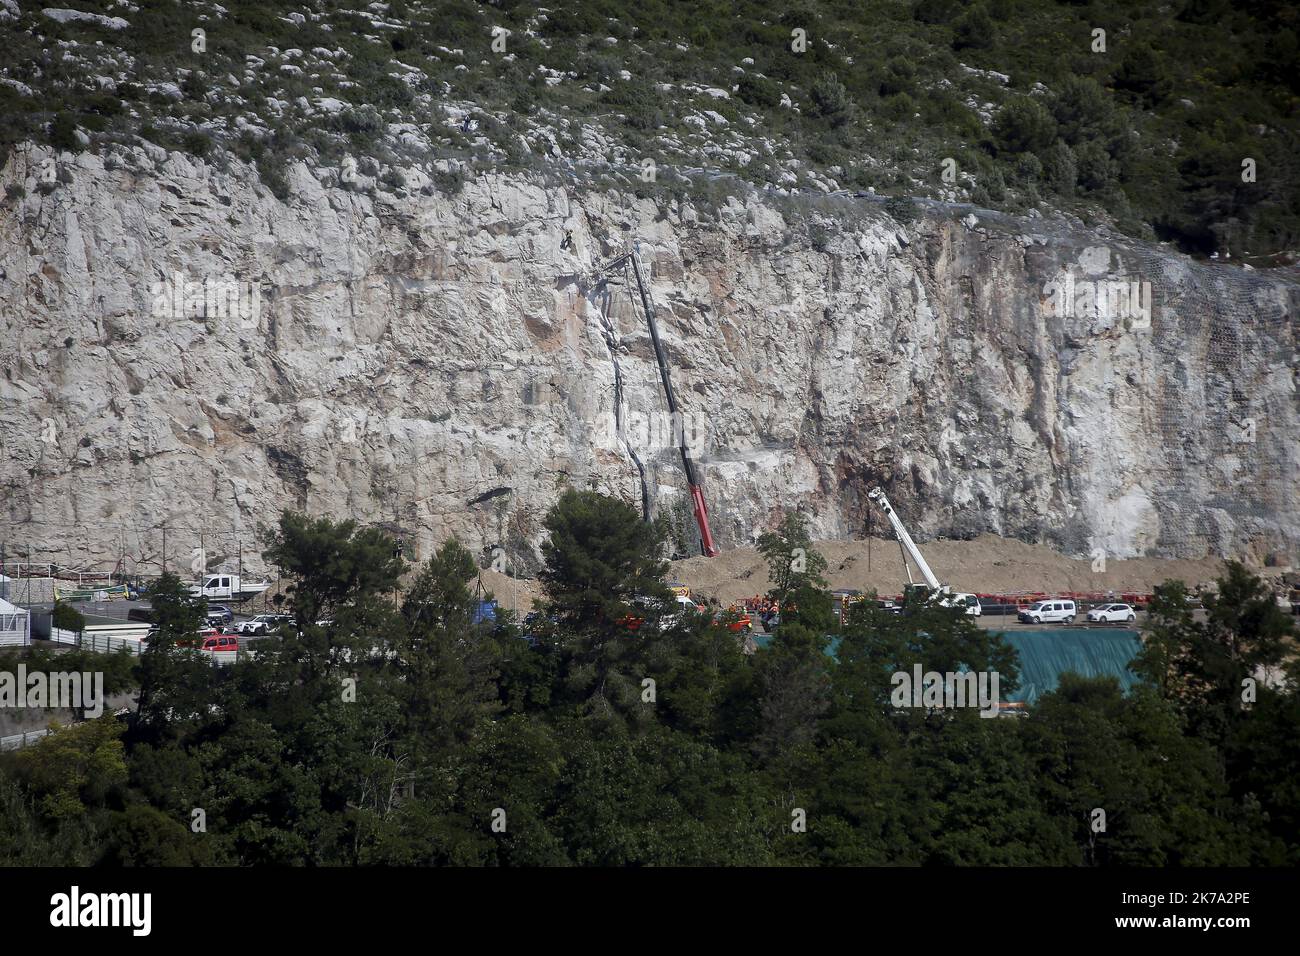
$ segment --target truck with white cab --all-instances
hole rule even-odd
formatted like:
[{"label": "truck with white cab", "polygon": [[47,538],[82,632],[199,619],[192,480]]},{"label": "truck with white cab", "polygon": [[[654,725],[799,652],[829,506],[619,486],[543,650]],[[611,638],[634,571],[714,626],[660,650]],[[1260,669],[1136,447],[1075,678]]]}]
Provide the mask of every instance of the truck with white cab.
[{"label": "truck with white cab", "polygon": [[192,596],[210,600],[217,599],[236,601],[243,601],[265,592],[271,586],[269,581],[255,582],[245,582],[238,576],[225,573],[208,574],[199,582],[189,587]]}]

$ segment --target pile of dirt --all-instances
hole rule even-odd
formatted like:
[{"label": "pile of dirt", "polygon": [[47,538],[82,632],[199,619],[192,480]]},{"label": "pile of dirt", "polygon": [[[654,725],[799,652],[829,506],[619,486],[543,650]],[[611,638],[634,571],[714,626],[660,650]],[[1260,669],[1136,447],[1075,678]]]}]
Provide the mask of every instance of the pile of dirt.
[{"label": "pile of dirt", "polygon": [[489,569],[480,572],[479,577],[483,589],[490,592],[502,607],[508,610],[526,614],[543,598],[540,584],[536,579],[514,578]]},{"label": "pile of dirt", "polygon": [[[984,534],[970,541],[941,540],[924,543],[922,551],[939,580],[962,592],[1007,594],[1045,592],[1150,592],[1156,584],[1175,578],[1192,587],[1212,580],[1223,572],[1223,562],[1218,558],[1184,559],[1139,558],[1105,561],[1105,570],[1094,571],[1092,558],[1068,558],[1047,547]],[[899,594],[907,581],[898,544],[891,539],[819,542],[816,547],[828,562],[827,580],[832,588],[851,588],[890,596]],[[671,575],[699,594],[727,604],[766,592],[771,585],[765,560],[754,548],[729,551],[712,558],[697,557],[673,562]],[[915,567],[912,576],[920,580]]]},{"label": "pile of dirt", "polygon": [[[1212,581],[1223,572],[1223,561],[1217,558],[1189,559],[1140,558],[1105,561],[1105,570],[1093,571],[1093,559],[1066,557],[1045,546],[989,535],[966,541],[945,540],[926,542],[921,550],[939,579],[959,591],[996,594],[1079,592],[1147,593],[1165,580],[1178,579],[1191,587]],[[725,605],[764,593],[771,587],[765,559],[755,549],[743,548],[724,552],[713,558],[697,557],[671,562],[669,579],[689,585],[694,593]],[[906,581],[899,546],[891,539],[818,542],[816,547],[828,562],[827,580],[832,588],[851,588],[891,596],[900,593]],[[542,598],[537,580],[512,578],[486,569],[479,575],[483,584],[505,608],[526,613]]]}]

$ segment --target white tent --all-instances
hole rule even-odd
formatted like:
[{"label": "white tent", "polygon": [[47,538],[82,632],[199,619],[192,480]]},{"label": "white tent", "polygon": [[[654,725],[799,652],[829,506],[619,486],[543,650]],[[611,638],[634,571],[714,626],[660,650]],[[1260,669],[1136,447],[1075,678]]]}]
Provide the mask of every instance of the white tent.
[{"label": "white tent", "polygon": [[30,619],[28,611],[15,605],[0,597],[0,646],[11,645],[30,645]]}]

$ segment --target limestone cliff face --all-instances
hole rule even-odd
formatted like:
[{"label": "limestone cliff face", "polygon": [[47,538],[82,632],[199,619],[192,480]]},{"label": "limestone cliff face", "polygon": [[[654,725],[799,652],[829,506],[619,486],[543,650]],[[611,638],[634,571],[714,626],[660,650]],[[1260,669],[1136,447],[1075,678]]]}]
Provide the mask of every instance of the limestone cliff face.
[{"label": "limestone cliff face", "polygon": [[861,535],[868,519],[867,489],[882,482],[919,538],[992,532],[1112,556],[1300,555],[1300,400],[1296,388],[1300,287],[1295,277],[1193,262],[1170,251],[1048,221],[933,205],[902,224],[871,198],[738,194],[720,206],[651,200],[501,176],[476,178],[448,197],[415,168],[397,193],[338,183],[335,171],[289,168],[290,201],[277,201],[245,166],[214,167],[157,148],[58,158],[59,183],[46,183],[48,150],[20,149],[0,174],[0,185],[26,188],[0,206],[0,528],[10,547],[67,563],[156,567],[166,533],[169,565],[187,569],[200,542],[211,568],[239,550],[256,567],[254,531],[288,507],[391,526],[422,556],[449,534],[518,568],[534,560],[544,512],[565,487],[594,487],[642,505],[642,475],[651,509],[681,521],[685,486],[647,332],[622,271],[599,283],[595,268],[639,236],[690,444],[702,468],[716,536],[723,546],[748,543],[787,509],[804,508],[822,537]]}]

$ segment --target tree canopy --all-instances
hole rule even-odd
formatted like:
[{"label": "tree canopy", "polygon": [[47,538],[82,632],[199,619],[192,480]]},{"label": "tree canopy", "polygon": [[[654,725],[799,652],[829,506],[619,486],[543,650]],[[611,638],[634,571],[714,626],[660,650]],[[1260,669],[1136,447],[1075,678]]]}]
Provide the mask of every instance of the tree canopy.
[{"label": "tree canopy", "polygon": [[[830,613],[822,560],[797,514],[761,539],[778,596],[791,605],[766,646],[755,648],[710,615],[675,611],[663,587],[665,535],[626,505],[592,492],[569,492],[546,518],[544,601],[527,623],[478,615],[479,571],[470,552],[452,539],[412,568],[386,533],[345,522],[286,514],[266,549],[288,584],[287,610],[296,620],[230,667],[214,668],[183,643],[200,620],[198,606],[177,579],[165,576],[152,590],[160,636],[140,658],[103,659],[115,685],[139,688],[137,712],[66,726],[30,747],[0,756],[0,863],[139,865],[1011,865],[1108,866],[1294,865],[1300,861],[1300,696],[1282,676],[1294,630],[1260,581],[1239,565],[1230,565],[1204,615],[1192,613],[1178,581],[1160,587],[1135,670],[1142,682],[1126,694],[1114,678],[1067,675],[1022,716],[987,719],[970,706],[900,706],[891,693],[896,675],[914,670],[998,676],[1004,699],[1020,679],[1017,655],[1000,636],[952,608],[916,602],[900,616],[863,600],[841,617]],[[0,673],[17,668],[13,654],[0,658]]]}]

